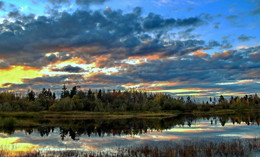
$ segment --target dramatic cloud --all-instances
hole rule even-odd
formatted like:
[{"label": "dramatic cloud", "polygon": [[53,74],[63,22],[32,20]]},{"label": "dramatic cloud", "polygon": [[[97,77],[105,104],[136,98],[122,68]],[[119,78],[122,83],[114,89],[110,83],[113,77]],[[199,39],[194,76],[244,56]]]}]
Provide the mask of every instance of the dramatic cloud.
[{"label": "dramatic cloud", "polygon": [[82,71],[83,71],[85,70],[79,67],[76,67],[68,65],[69,66],[66,66],[60,69],[54,69],[54,71],[59,71],[72,72],[77,72],[75,73]]},{"label": "dramatic cloud", "polygon": [[[238,94],[259,92],[257,87],[260,81],[260,66],[259,61],[260,55],[258,23],[253,21],[257,16],[258,2],[249,3],[250,8],[243,9],[241,5],[235,6],[223,5],[222,10],[214,10],[216,3],[201,3],[191,4],[187,2],[176,1],[162,1],[158,3],[152,3],[148,1],[129,1],[123,2],[108,0],[49,0],[30,5],[31,1],[26,1],[27,7],[21,3],[0,1],[1,18],[0,23],[0,68],[1,74],[0,85],[1,91],[10,89],[25,90],[29,88],[40,90],[44,87],[59,91],[63,84],[70,86],[79,85],[84,89],[90,88],[115,89],[122,89],[135,88],[155,92],[164,92],[173,93],[178,96],[187,94],[198,95]],[[172,3],[179,9],[171,9]]]},{"label": "dramatic cloud", "polygon": [[[169,51],[179,49],[181,44],[182,45],[197,41],[184,41],[184,44],[179,41],[171,41],[178,43],[172,48],[164,45],[162,41],[166,31],[165,28],[173,29],[177,27],[194,27],[203,23],[200,19],[195,17],[183,19],[164,19],[158,15],[150,14],[146,17],[143,18],[140,14],[140,8],[136,8],[132,13],[127,14],[123,14],[122,11],[114,11],[110,10],[90,12],[92,11],[76,11],[75,13],[71,14],[64,12],[59,15],[59,17],[52,17],[41,16],[37,17],[31,16],[23,16],[12,22],[7,21],[2,24],[0,38],[1,43],[0,46],[0,53],[3,54],[30,53],[44,53],[63,49],[67,47],[72,48],[77,48],[85,46],[100,46],[106,48],[125,47],[128,52],[134,50],[136,54],[144,53],[147,51],[167,50]],[[13,13],[9,16],[19,16]],[[156,39],[152,34],[157,34]],[[154,32],[155,31],[160,31],[160,33]],[[162,30],[165,32],[162,34]],[[188,46],[184,46],[185,49]]]}]

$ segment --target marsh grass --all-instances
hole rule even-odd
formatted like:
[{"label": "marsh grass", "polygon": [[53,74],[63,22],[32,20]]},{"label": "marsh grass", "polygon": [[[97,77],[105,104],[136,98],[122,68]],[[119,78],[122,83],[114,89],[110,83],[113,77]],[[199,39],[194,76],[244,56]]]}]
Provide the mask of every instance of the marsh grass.
[{"label": "marsh grass", "polygon": [[[254,157],[256,156],[255,152],[260,152],[260,138],[256,138],[254,139],[240,139],[217,141],[195,140],[184,141],[171,144],[173,145],[157,146],[144,146],[125,148],[118,148],[117,153],[105,152],[92,152],[71,150],[59,151],[60,150],[54,151],[52,150],[43,152],[39,151],[24,153],[20,153],[17,155],[24,157],[50,157],[54,156],[65,157],[72,157],[70,156],[77,157]],[[11,156],[15,155],[11,153],[7,153],[0,150],[0,157]]]},{"label": "marsh grass", "polygon": [[171,157],[254,157],[254,153],[258,151],[260,151],[260,141],[259,137],[254,139],[239,139],[228,141],[223,141],[219,142],[213,141],[184,141],[180,143],[178,143],[174,146],[166,146],[162,147],[156,146],[157,147],[145,146],[141,147],[133,148],[122,149],[121,152],[123,151],[127,151],[127,155],[130,156],[145,156],[160,157],[168,156]]},{"label": "marsh grass", "polygon": [[22,118],[41,118],[42,116],[42,114],[38,112],[0,112],[0,117],[7,117]]}]

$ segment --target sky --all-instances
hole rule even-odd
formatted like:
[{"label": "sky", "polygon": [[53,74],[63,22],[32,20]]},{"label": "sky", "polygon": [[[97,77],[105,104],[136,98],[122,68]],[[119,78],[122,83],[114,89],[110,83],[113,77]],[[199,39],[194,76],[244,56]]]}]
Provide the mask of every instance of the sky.
[{"label": "sky", "polygon": [[259,93],[260,81],[260,5],[259,0],[137,0],[47,0],[43,1],[31,0],[1,0],[0,8],[0,91],[8,91],[25,92],[29,89],[40,90],[44,88],[49,88],[54,91],[60,91],[64,83],[70,88],[76,85],[80,86],[82,90],[93,89],[109,89],[124,90],[132,88],[153,92],[165,92],[177,96],[191,95],[201,97],[224,95],[239,95]]}]

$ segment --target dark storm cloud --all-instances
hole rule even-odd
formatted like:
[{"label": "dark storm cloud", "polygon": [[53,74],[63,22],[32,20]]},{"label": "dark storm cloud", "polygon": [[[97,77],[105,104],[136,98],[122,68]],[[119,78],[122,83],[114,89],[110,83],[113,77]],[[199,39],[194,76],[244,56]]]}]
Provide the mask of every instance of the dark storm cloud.
[{"label": "dark storm cloud", "polygon": [[64,83],[67,78],[72,77],[71,75],[64,75],[60,76],[55,76],[53,77],[49,76],[45,76],[32,79],[24,79],[23,81],[28,84],[60,84]]},{"label": "dark storm cloud", "polygon": [[194,17],[183,19],[164,19],[160,16],[155,14],[150,14],[146,17],[141,17],[141,8],[135,8],[132,13],[123,14],[121,10],[113,11],[110,9],[103,11],[77,11],[71,14],[64,12],[55,17],[53,16],[49,17],[43,16],[36,17],[32,15],[21,16],[13,22],[6,21],[1,25],[0,36],[0,53],[10,55],[20,53],[41,53],[69,48],[76,49],[80,47],[97,46],[103,47],[104,49],[119,48],[126,48],[125,55],[131,55],[132,52],[139,54],[144,50],[150,51],[150,49],[166,50],[174,53],[176,46],[173,47],[174,51],[170,47],[165,45],[162,41],[167,32],[168,28],[173,29],[179,27],[197,27],[203,23],[199,18]]},{"label": "dark storm cloud", "polygon": [[161,29],[161,28],[174,26],[178,27],[189,26],[197,26],[204,23],[198,18],[194,17],[183,19],[172,19],[174,18],[165,19],[163,18],[159,15],[153,14],[155,13],[150,13],[144,20],[143,25],[144,29],[151,30]]},{"label": "dark storm cloud", "polygon": [[[185,41],[175,40],[166,43],[161,40],[159,40],[158,38],[136,47],[130,52],[132,53],[128,55],[131,56],[140,56],[147,55],[159,52],[162,52],[162,55],[165,56],[182,56],[200,49],[204,47],[205,41],[201,40],[187,40]],[[168,44],[166,47],[165,44]]]},{"label": "dark storm cloud", "polygon": [[15,18],[16,18],[20,16],[20,12],[17,10],[13,11],[12,11],[8,13],[8,17]]},{"label": "dark storm cloud", "polygon": [[107,84],[116,84],[121,85],[119,84],[135,83],[139,83],[135,78],[134,76],[124,75],[116,74],[118,75],[113,75],[97,74],[99,75],[95,75],[89,78],[88,80],[94,80],[92,81],[99,80],[99,81],[104,83]]},{"label": "dark storm cloud", "polygon": [[237,39],[242,42],[248,41],[254,38],[256,37],[248,36],[247,36],[243,34],[241,34]]},{"label": "dark storm cloud", "polygon": [[253,59],[253,55],[258,56],[259,51],[259,47],[246,48],[248,49],[227,51],[216,53],[209,58],[201,58],[190,56],[183,57],[175,59],[170,59],[160,60],[154,61],[139,65],[135,65],[129,69],[124,74],[124,76],[135,76],[135,80],[142,80],[143,82],[160,81],[176,81],[198,83],[214,84],[214,83],[247,79],[252,78],[256,79],[260,79],[260,75],[253,71],[259,71],[260,67],[260,63]]},{"label": "dark storm cloud", "polygon": [[53,69],[53,71],[60,71],[74,73],[82,72],[85,70],[79,67],[75,67],[70,65],[67,66],[66,66],[60,69]]},{"label": "dark storm cloud", "polygon": [[59,55],[51,54],[47,56],[45,54],[41,53],[32,54],[29,58],[27,55],[19,55],[19,57],[15,56],[9,57],[5,59],[5,63],[11,65],[20,65],[29,66],[37,68],[40,68],[48,65],[57,61],[64,61],[72,58],[73,57],[72,55],[68,56],[67,57],[66,53],[59,53]]}]

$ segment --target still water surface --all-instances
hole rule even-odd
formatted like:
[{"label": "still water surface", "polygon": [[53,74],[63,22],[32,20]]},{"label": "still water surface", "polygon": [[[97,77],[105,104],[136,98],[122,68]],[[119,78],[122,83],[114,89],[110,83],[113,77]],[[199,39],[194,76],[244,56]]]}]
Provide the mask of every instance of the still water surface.
[{"label": "still water surface", "polygon": [[180,115],[176,117],[166,118],[149,118],[139,119],[135,118],[121,119],[104,119],[100,118],[94,119],[47,119],[38,121],[41,125],[40,127],[30,128],[20,128],[4,129],[0,130],[0,148],[12,151],[30,151],[34,149],[41,151],[64,150],[77,150],[95,152],[115,152],[118,147],[136,147],[145,145],[160,146],[166,145],[167,146],[183,141],[196,140],[215,140],[213,141],[247,138],[260,138],[260,115],[255,113],[256,114],[230,115],[211,117],[197,117],[190,115]]}]

